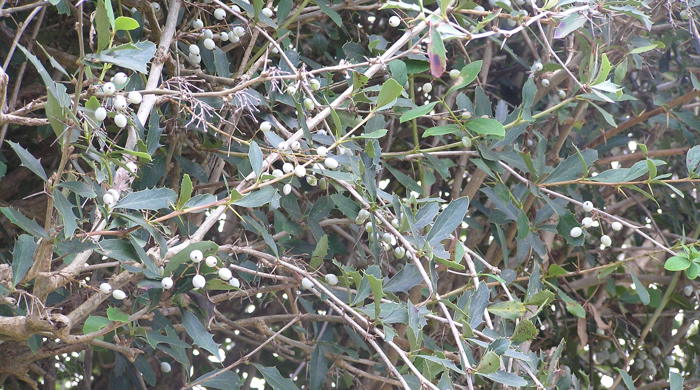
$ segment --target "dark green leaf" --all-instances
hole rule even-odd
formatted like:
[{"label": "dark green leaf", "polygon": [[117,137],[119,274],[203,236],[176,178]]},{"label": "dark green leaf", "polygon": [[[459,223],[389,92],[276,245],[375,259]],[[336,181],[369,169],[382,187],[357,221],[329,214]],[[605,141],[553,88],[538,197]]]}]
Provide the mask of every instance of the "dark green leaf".
[{"label": "dark green leaf", "polygon": [[325,355],[325,348],[321,343],[317,343],[312,353],[308,368],[309,376],[309,385],[311,390],[317,390],[322,389],[323,383],[326,382],[326,377],[329,367],[329,362]]},{"label": "dark green leaf", "polygon": [[528,319],[521,319],[516,326],[513,334],[511,338],[512,342],[517,343],[521,343],[532,339],[536,337],[538,333],[537,329],[532,322]]},{"label": "dark green leaf", "polygon": [[170,207],[176,203],[177,195],[172,189],[166,188],[155,188],[153,189],[148,189],[136,192],[129,193],[116,204],[114,208],[120,208],[136,210],[157,210]]},{"label": "dark green leaf", "polygon": [[378,111],[386,108],[390,105],[394,103],[399,96],[404,92],[403,88],[397,81],[391,78],[382,85],[376,101],[376,110]]},{"label": "dark green leaf", "polygon": [[450,134],[460,135],[462,132],[461,128],[457,125],[453,124],[449,124],[447,125],[437,126],[426,129],[422,135],[422,139],[431,136],[436,136]]},{"label": "dark green leaf", "polygon": [[250,208],[263,206],[271,201],[275,196],[278,192],[271,186],[266,186],[259,190],[254,192],[250,193],[244,197],[232,203],[233,204],[238,206]]},{"label": "dark green leaf", "polygon": [[275,367],[265,367],[259,364],[254,363],[253,364],[263,376],[267,384],[271,386],[273,390],[299,390],[297,386],[293,382],[291,379],[285,378],[280,374],[279,370]]},{"label": "dark green leaf", "polygon": [[426,237],[427,242],[437,243],[447,238],[454,230],[460,226],[467,212],[469,204],[469,199],[466,197],[462,197],[451,202],[440,214],[436,219]]},{"label": "dark green leaf", "polygon": [[32,236],[24,234],[22,234],[16,240],[12,254],[12,280],[13,286],[15,286],[22,281],[33,264],[34,256],[37,246],[37,244]]},{"label": "dark green leaf", "polygon": [[[221,372],[223,370],[214,370],[199,377],[192,382],[201,382],[203,387],[224,390],[236,390],[240,389],[242,382],[239,376],[235,373],[228,370]],[[213,376],[211,379],[205,379]]]},{"label": "dark green leaf", "polygon": [[322,265],[323,261],[326,256],[328,252],[328,237],[325,233],[319,240],[312,254],[311,259],[310,266],[312,269],[316,269]]},{"label": "dark green leaf", "polygon": [[36,237],[48,238],[48,235],[44,229],[35,221],[26,217],[19,211],[10,207],[1,207],[0,210],[13,224],[19,227],[23,230],[31,234]]},{"label": "dark green leaf", "polygon": [[182,323],[189,336],[190,336],[195,344],[203,348],[215,357],[219,357],[218,344],[214,343],[213,337],[207,330],[200,320],[191,312],[185,310],[182,314]]},{"label": "dark green leaf", "polygon": [[641,282],[638,278],[636,274],[632,273],[630,273],[631,277],[632,277],[635,288],[635,290],[640,299],[643,304],[648,305],[650,302],[650,298],[649,293],[647,289]]},{"label": "dark green leaf", "polygon": [[621,376],[628,390],[636,390],[633,379],[631,377],[628,373],[617,367],[615,367],[615,368]]},{"label": "dark green leaf", "polygon": [[689,149],[687,153],[686,160],[686,165],[689,173],[695,175],[699,174],[698,170],[700,163],[700,145],[696,145]]},{"label": "dark green leaf", "polygon": [[474,132],[480,135],[488,135],[500,137],[505,137],[505,129],[503,125],[495,119],[487,118],[476,118],[466,122],[466,126],[469,130]]},{"label": "dark green leaf", "polygon": [[485,377],[495,382],[497,382],[507,386],[516,387],[522,387],[527,385],[528,383],[526,380],[519,376],[514,374],[502,371],[498,371],[491,374],[480,374]]},{"label": "dark green leaf", "polygon": [[670,390],[682,390],[684,381],[683,377],[678,373],[671,371],[670,370],[669,375]]},{"label": "dark green leaf", "polygon": [[77,218],[73,211],[73,206],[68,200],[61,192],[58,188],[54,188],[53,193],[52,191],[55,207],[61,216],[63,223],[63,228],[65,237],[67,238],[71,237],[77,228]]},{"label": "dark green leaf", "polygon": [[476,78],[480,72],[482,67],[483,62],[482,60],[478,60],[467,65],[462,68],[457,83],[448,89],[447,94],[449,94],[466,86],[472,83]]},{"label": "dark green leaf", "polygon": [[165,275],[170,275],[181,265],[191,261],[189,255],[192,250],[201,250],[204,256],[215,255],[219,248],[217,244],[211,241],[203,241],[201,242],[197,242],[189,245],[181,251],[174,255],[165,266],[164,271]]},{"label": "dark green leaf", "polygon": [[400,119],[400,123],[404,123],[413,119],[421,117],[429,113],[439,102],[435,101],[436,102],[431,102],[424,105],[407,111],[401,115]]},{"label": "dark green leaf", "polygon": [[193,189],[193,184],[189,174],[184,174],[181,182],[180,189],[180,194],[177,203],[177,207],[180,208],[188,202],[191,198],[192,193]]},{"label": "dark green leaf", "polygon": [[21,162],[21,165],[26,167],[34,173],[45,181],[47,180],[47,175],[44,169],[39,160],[36,158],[24,148],[20,145],[11,141],[7,141],[7,142],[19,157]]},{"label": "dark green leaf", "polygon": [[147,41],[143,41],[134,44],[130,43],[104,50],[98,54],[92,54],[86,55],[86,61],[101,63],[111,63],[118,66],[142,73],[147,73],[147,65],[153,57],[156,50],[156,46],[153,42]]}]

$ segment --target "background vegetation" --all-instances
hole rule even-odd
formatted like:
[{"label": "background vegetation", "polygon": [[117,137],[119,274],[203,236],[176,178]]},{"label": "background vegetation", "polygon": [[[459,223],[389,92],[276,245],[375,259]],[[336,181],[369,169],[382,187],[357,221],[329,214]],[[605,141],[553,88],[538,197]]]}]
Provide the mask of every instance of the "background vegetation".
[{"label": "background vegetation", "polygon": [[538,0],[454,1],[280,0],[190,1],[80,0],[0,1],[0,257],[0,386],[7,389],[180,389],[193,388],[350,389],[615,388],[640,389],[693,387],[700,383],[697,278],[700,272],[697,186],[700,164],[698,0]]}]

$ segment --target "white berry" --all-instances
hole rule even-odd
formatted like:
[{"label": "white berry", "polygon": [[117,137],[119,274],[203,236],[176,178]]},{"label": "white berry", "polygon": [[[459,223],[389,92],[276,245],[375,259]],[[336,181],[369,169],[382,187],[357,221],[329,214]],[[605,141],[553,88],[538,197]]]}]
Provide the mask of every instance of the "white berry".
[{"label": "white berry", "polygon": [[541,85],[544,87],[549,87],[550,83],[550,80],[546,78],[545,78],[541,80]]},{"label": "white berry", "polygon": [[192,21],[192,26],[193,28],[198,30],[203,28],[204,26],[204,24],[202,20],[200,19],[196,19]]},{"label": "white berry", "polygon": [[228,280],[229,285],[236,288],[240,288],[240,280],[234,277],[233,277]]},{"label": "white berry", "polygon": [[244,36],[246,33],[245,28],[241,26],[235,26],[232,31],[235,35],[240,38]]},{"label": "white berry", "polygon": [[274,14],[274,13],[271,9],[266,7],[261,10],[261,13],[265,16],[269,18],[272,18]]},{"label": "white berry", "polygon": [[324,146],[321,146],[316,149],[316,152],[319,156],[324,157],[326,156],[328,152],[328,148]]},{"label": "white berry", "polygon": [[116,204],[116,200],[113,195],[109,193],[105,193],[102,198],[106,206],[112,207]]},{"label": "white berry", "polygon": [[141,103],[142,101],[142,96],[140,92],[136,91],[132,91],[128,93],[127,98],[127,102],[130,104],[137,105]]},{"label": "white berry", "polygon": [[207,49],[209,50],[213,50],[216,46],[215,42],[210,38],[206,38],[203,42],[203,46]]},{"label": "white berry", "polygon": [[460,70],[456,69],[453,69],[449,71],[449,77],[453,79],[455,79],[459,77],[460,75]]},{"label": "white berry", "polygon": [[127,83],[128,79],[127,75],[126,74],[122,72],[117,72],[112,79],[112,82],[116,85],[114,86],[120,88],[122,87]]},{"label": "white berry", "polygon": [[121,194],[117,189],[113,188],[110,189],[106,191],[114,197],[115,201],[117,201],[120,199],[121,195]]},{"label": "white berry", "polygon": [[127,296],[125,292],[119,289],[117,289],[112,292],[112,294],[113,298],[117,300],[124,300],[126,297]]},{"label": "white berry", "polygon": [[172,369],[170,364],[167,362],[161,362],[160,365],[161,372],[166,373],[170,373]]},{"label": "white berry", "polygon": [[193,262],[198,263],[203,259],[203,254],[201,250],[195,250],[192,250],[189,255],[190,258]]},{"label": "white berry", "polygon": [[165,290],[172,288],[174,284],[173,279],[170,277],[166,277],[161,280],[161,285]]},{"label": "white berry", "polygon": [[617,231],[618,231],[622,230],[623,226],[622,223],[618,222],[619,221],[614,221],[611,225],[612,230]]},{"label": "white berry", "polygon": [[576,238],[580,237],[583,233],[583,231],[581,227],[573,227],[570,231],[570,235],[572,238]]},{"label": "white berry", "polygon": [[210,267],[212,267],[212,268],[216,266],[218,262],[218,259],[214,256],[208,256],[205,260],[205,264]]},{"label": "white berry", "polygon": [[357,217],[356,217],[355,221],[357,224],[361,224],[365,222],[370,216],[370,212],[369,211],[365,209],[361,209],[358,213]]},{"label": "white berry", "polygon": [[301,178],[305,176],[306,176],[307,172],[306,168],[303,166],[299,165],[294,168],[294,173],[297,177]]},{"label": "white berry", "polygon": [[602,245],[607,247],[612,245],[612,241],[610,237],[607,235],[603,235],[600,240]]},{"label": "white berry", "polygon": [[289,145],[285,142],[283,142],[285,141],[281,142],[277,145],[277,149],[280,151],[285,151],[289,149]]},{"label": "white berry", "polygon": [[543,64],[540,62],[536,62],[533,67],[535,71],[537,71],[538,72],[543,70]]},{"label": "white berry", "polygon": [[122,95],[116,95],[113,99],[113,105],[116,110],[122,110],[126,109],[128,105],[127,102],[126,98]]},{"label": "white berry", "polygon": [[288,195],[292,192],[292,188],[291,184],[285,184],[283,187],[283,191],[284,195]]},{"label": "white berry", "polygon": [[365,225],[365,229],[367,233],[371,233],[375,230],[374,229],[372,222],[367,222]]},{"label": "white berry", "polygon": [[284,175],[284,173],[279,169],[275,169],[272,171],[272,175],[277,178],[278,178]]},{"label": "white berry", "polygon": [[226,12],[225,10],[221,8],[217,8],[214,12],[214,17],[218,20],[223,20],[226,16]]},{"label": "white berry", "polygon": [[316,79],[311,79],[309,82],[310,88],[314,91],[316,91],[320,89],[321,85],[320,81]]},{"label": "white berry", "polygon": [[122,128],[126,126],[127,124],[127,119],[125,115],[121,114],[117,114],[114,118],[114,122],[117,127]]},{"label": "white berry", "polygon": [[394,251],[394,256],[398,259],[402,259],[405,255],[406,252],[404,248],[402,247],[395,247],[393,253]]},{"label": "white berry", "polygon": [[389,25],[392,27],[396,27],[400,25],[401,21],[401,20],[398,16],[394,15],[389,18]]},{"label": "white berry", "polygon": [[194,65],[196,65],[200,63],[201,61],[201,55],[199,54],[194,54],[190,53],[188,57],[189,61]]},{"label": "white berry", "polygon": [[593,219],[589,217],[586,217],[582,219],[581,223],[584,228],[588,228],[592,226],[594,221],[593,220]]},{"label": "white berry", "polygon": [[218,275],[222,280],[227,281],[232,278],[232,271],[227,268],[220,268],[218,271]]},{"label": "white berry", "polygon": [[282,167],[283,172],[286,173],[290,173],[294,171],[294,165],[290,163],[284,163]]},{"label": "white berry", "polygon": [[267,121],[264,121],[260,123],[259,128],[262,131],[269,131],[272,129],[272,125],[271,123]]},{"label": "white berry", "polygon": [[198,274],[194,276],[192,280],[193,287],[197,289],[202,288],[206,285],[206,280],[203,275]]},{"label": "white berry", "polygon": [[298,151],[301,147],[301,143],[298,141],[293,141],[290,146],[293,151]]},{"label": "white berry", "polygon": [[326,282],[330,285],[337,285],[339,280],[338,281],[338,277],[334,274],[329,274],[331,273],[327,274],[326,273],[325,278]]},{"label": "white berry", "polygon": [[102,293],[109,294],[112,290],[112,288],[110,284],[105,282],[100,284],[99,288]]},{"label": "white berry", "polygon": [[339,164],[339,162],[335,159],[331,157],[327,157],[324,161],[324,165],[329,169],[334,169],[338,168]]},{"label": "white berry", "polygon": [[202,36],[206,39],[213,39],[214,35],[212,31],[213,30],[208,29],[204,29],[202,32]]},{"label": "white berry", "polygon": [[432,83],[427,82],[423,84],[422,88],[423,92],[428,93],[429,93],[432,91],[433,87]]},{"label": "white berry", "polygon": [[312,99],[308,98],[305,98],[303,102],[304,107],[308,110],[310,111],[314,109],[315,107],[315,105]]},{"label": "white berry", "polygon": [[219,35],[219,39],[222,41],[227,41],[229,40],[229,36],[227,32],[221,32]]},{"label": "white berry", "polygon": [[305,277],[304,276],[301,283],[303,288],[307,290],[309,290],[313,289],[314,285],[313,282],[309,279]]},{"label": "white berry", "polygon": [[399,229],[400,225],[400,223],[398,219],[397,218],[393,218],[391,221],[391,224],[394,228]]},{"label": "white berry", "polygon": [[594,208],[593,203],[590,201],[587,201],[583,202],[583,208],[584,212],[591,212]]},{"label": "white berry", "polygon": [[195,44],[191,44],[189,47],[189,54],[198,55],[200,54],[200,50],[199,46]]},{"label": "white berry", "polygon": [[102,87],[102,91],[105,95],[110,96],[114,94],[116,90],[115,84],[111,82],[106,82]]},{"label": "white berry", "polygon": [[105,108],[100,106],[101,107],[96,108],[94,114],[94,116],[97,122],[101,122],[106,118],[107,114],[107,112]]}]

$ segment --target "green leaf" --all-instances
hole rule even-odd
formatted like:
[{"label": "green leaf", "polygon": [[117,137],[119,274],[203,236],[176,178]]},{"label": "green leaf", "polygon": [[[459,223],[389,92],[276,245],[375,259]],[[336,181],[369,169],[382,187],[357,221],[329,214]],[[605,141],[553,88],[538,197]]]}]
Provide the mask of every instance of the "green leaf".
[{"label": "green leaf", "polygon": [[449,134],[453,134],[458,135],[462,133],[462,129],[458,125],[452,124],[437,126],[426,129],[422,135],[422,139],[431,136],[436,136]]},{"label": "green leaf", "polygon": [[12,280],[13,286],[15,286],[22,281],[33,264],[34,256],[37,247],[37,243],[31,235],[22,234],[17,239],[14,245],[14,248],[12,252]]},{"label": "green leaf", "polygon": [[[192,382],[201,382],[202,386],[221,390],[238,390],[242,386],[242,382],[239,376],[235,373],[229,370],[222,372],[223,369],[218,370],[214,370],[199,377]],[[214,376],[215,374],[216,376],[210,379],[205,379]]]},{"label": "green leaf", "polygon": [[700,165],[700,145],[696,145],[689,149],[687,153],[686,160],[686,164],[689,174],[694,175],[698,175],[698,169]]},{"label": "green leaf", "polygon": [[670,390],[682,390],[684,381],[683,377],[678,373],[674,372],[670,371],[672,372],[669,372],[669,378]]},{"label": "green leaf", "polygon": [[381,310],[381,301],[384,296],[383,287],[382,288],[383,283],[383,279],[378,278],[371,274],[367,274],[367,279],[369,283],[374,299],[375,314],[375,318],[379,318]]},{"label": "green leaf", "polygon": [[262,151],[259,146],[255,141],[251,141],[249,148],[248,155],[249,160],[252,168],[255,173],[256,173],[256,177],[260,177],[263,171],[263,155]]},{"label": "green leaf", "polygon": [[574,13],[561,20],[556,28],[553,37],[556,39],[564,39],[567,35],[583,26],[587,22],[587,17],[580,13]]},{"label": "green leaf", "polygon": [[120,16],[116,18],[114,25],[116,31],[130,31],[139,28],[139,24],[138,21],[130,17]]},{"label": "green leaf", "polygon": [[317,342],[312,353],[308,368],[309,378],[309,385],[311,390],[318,390],[322,389],[323,384],[326,380],[326,376],[329,368],[329,362],[325,355],[325,348],[321,342]]},{"label": "green leaf", "polygon": [[528,383],[526,380],[519,376],[514,374],[502,371],[498,371],[491,374],[479,374],[495,382],[497,382],[507,386],[516,387],[522,387],[527,385]]},{"label": "green leaf", "polygon": [[496,372],[500,367],[500,356],[493,351],[487,351],[485,355],[484,355],[476,368],[476,371],[481,374],[491,374]]},{"label": "green leaf", "polygon": [[189,336],[193,339],[193,343],[203,348],[215,357],[219,357],[219,345],[214,342],[212,334],[210,334],[202,323],[194,314],[186,310],[182,314],[182,323]]},{"label": "green leaf", "polygon": [[483,62],[482,60],[478,60],[467,65],[462,68],[460,72],[460,75],[456,84],[449,88],[446,94],[449,94],[455,91],[465,87],[472,83],[476,78],[480,72],[482,67]]},{"label": "green leaf", "polygon": [[111,63],[118,66],[142,73],[147,73],[147,65],[153,57],[156,51],[156,45],[152,42],[146,41],[135,43],[130,43],[104,50],[97,54],[89,54],[84,57],[88,61],[99,63]]},{"label": "green leaf", "polygon": [[403,123],[419,117],[421,117],[429,113],[439,102],[435,101],[436,102],[431,102],[424,105],[407,111],[401,115],[400,119],[400,123]]},{"label": "green leaf", "polygon": [[252,363],[263,376],[266,383],[271,386],[273,390],[299,390],[292,380],[284,377],[280,374],[279,370],[275,367],[265,367],[259,364]]},{"label": "green leaf", "polygon": [[52,193],[55,207],[58,211],[63,222],[63,226],[64,236],[67,238],[71,237],[78,227],[77,222],[77,218],[73,211],[73,206],[58,188],[54,188]]},{"label": "green leaf", "polygon": [[23,165],[45,181],[47,180],[47,175],[43,167],[40,162],[40,160],[36,158],[24,148],[20,145],[11,141],[7,141],[11,148],[13,149],[20,159],[22,167]]},{"label": "green leaf", "polygon": [[664,268],[669,271],[682,271],[687,269],[691,266],[691,261],[686,257],[677,255],[671,257],[666,260],[664,264]]},{"label": "green leaf", "polygon": [[466,122],[466,127],[471,131],[480,135],[489,135],[496,136],[501,138],[505,136],[505,129],[503,125],[495,119],[487,118],[476,118]]},{"label": "green leaf", "polygon": [[180,189],[180,194],[177,203],[177,207],[180,208],[188,202],[191,198],[193,187],[192,181],[189,174],[184,174],[181,182]]},{"label": "green leaf", "polygon": [[170,207],[176,203],[177,195],[172,189],[166,188],[154,188],[130,193],[120,200],[115,206],[115,208],[120,208],[136,210],[157,210]]},{"label": "green leaf", "polygon": [[404,91],[403,87],[395,80],[392,77],[383,84],[381,88],[378,96],[376,102],[376,106],[375,110],[378,111],[388,108],[389,105],[393,104],[396,100]]},{"label": "green leaf", "polygon": [[621,376],[628,390],[636,390],[633,379],[631,377],[628,373],[617,367],[615,367],[615,368]]},{"label": "green leaf", "polygon": [[582,305],[581,305],[577,302],[573,300],[567,300],[565,303],[567,311],[579,318],[586,318],[586,315],[585,310]]},{"label": "green leaf", "polygon": [[244,197],[232,203],[234,205],[250,208],[256,207],[260,207],[270,202],[278,192],[271,186],[266,186],[259,190],[251,193]]},{"label": "green leaf", "polygon": [[90,315],[86,320],[83,326],[83,334],[89,334],[98,331],[103,328],[110,324],[110,320],[108,318],[101,316],[94,316]]},{"label": "green leaf", "polygon": [[534,325],[529,319],[521,319],[516,326],[513,334],[510,340],[515,343],[521,343],[533,339],[537,336],[538,332],[537,328]]},{"label": "green leaf", "polygon": [[649,293],[647,289],[641,282],[638,278],[636,274],[632,273],[630,273],[631,277],[632,277],[635,288],[635,290],[641,301],[644,305],[649,305],[650,301],[650,297]]},{"label": "green leaf", "polygon": [[128,322],[129,320],[129,314],[125,313],[118,308],[114,307],[110,307],[106,310],[107,316],[107,317],[110,321],[123,322]]},{"label": "green leaf", "polygon": [[488,311],[493,314],[500,317],[508,319],[514,320],[522,316],[525,312],[525,306],[521,302],[515,301],[504,301],[492,305],[488,307]]},{"label": "green leaf", "polygon": [[323,261],[326,256],[328,252],[328,237],[325,233],[318,241],[316,246],[312,253],[310,265],[311,269],[316,269],[322,265]]},{"label": "green leaf", "polygon": [[97,52],[101,51],[108,47],[110,42],[111,34],[110,30],[111,24],[110,20],[108,16],[107,5],[111,9],[111,4],[109,1],[99,0],[96,7],[95,14],[95,20],[97,35]]},{"label": "green leaf", "polygon": [[191,261],[189,255],[192,250],[201,250],[204,256],[215,255],[219,248],[217,244],[211,241],[204,241],[193,243],[189,245],[181,251],[174,255],[165,266],[164,271],[164,275],[170,275],[181,265]]},{"label": "green leaf", "polygon": [[341,16],[332,8],[328,4],[327,0],[316,0],[316,2],[322,12],[328,16],[338,27],[343,27],[343,22]]},{"label": "green leaf", "polygon": [[384,136],[388,133],[388,129],[378,129],[380,130],[371,131],[373,132],[363,134],[353,137],[355,139],[376,139],[380,138]]},{"label": "green leaf", "polygon": [[431,24],[430,29],[430,40],[428,50],[431,74],[436,78],[440,78],[446,69],[446,50],[440,33],[437,28]]},{"label": "green leaf", "polygon": [[10,221],[12,223],[28,233],[36,237],[44,238],[48,238],[47,232],[35,221],[26,217],[19,211],[10,207],[0,207],[0,212],[7,217]]},{"label": "green leaf", "polygon": [[469,204],[469,198],[465,197],[462,197],[451,202],[440,214],[436,219],[426,237],[427,242],[437,243],[447,238],[456,228],[460,226],[467,212]]},{"label": "green leaf", "polygon": [[612,68],[611,64],[606,54],[602,54],[601,59],[601,63],[599,71],[596,77],[590,84],[600,84],[606,80]]},{"label": "green leaf", "polygon": [[449,369],[461,375],[467,375],[464,371],[455,365],[453,361],[445,358],[440,358],[435,356],[427,355],[416,355],[416,358],[420,358],[436,363]]}]

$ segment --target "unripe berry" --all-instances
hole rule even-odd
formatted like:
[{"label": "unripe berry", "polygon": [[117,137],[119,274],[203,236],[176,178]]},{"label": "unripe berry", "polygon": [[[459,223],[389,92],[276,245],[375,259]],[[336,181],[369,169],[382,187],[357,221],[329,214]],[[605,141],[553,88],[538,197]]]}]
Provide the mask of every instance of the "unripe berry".
[{"label": "unripe berry", "polygon": [[307,110],[311,111],[312,110],[315,108],[315,105],[312,99],[308,98],[305,98],[303,102],[303,104],[306,109]]},{"label": "unripe berry", "polygon": [[112,289],[111,285],[108,283],[104,282],[100,284],[99,288],[101,292],[107,294],[111,293]]},{"label": "unripe berry", "polygon": [[467,120],[472,118],[472,113],[469,111],[464,111],[461,116],[463,117],[461,118]]},{"label": "unripe berry", "polygon": [[204,26],[204,24],[202,20],[200,19],[196,19],[192,21],[192,27],[197,30],[202,29]]},{"label": "unripe berry", "polygon": [[573,238],[577,238],[581,236],[583,232],[583,230],[579,227],[573,227],[570,231],[570,236]]},{"label": "unripe berry", "polygon": [[267,121],[264,121],[260,123],[259,128],[262,131],[269,131],[272,129],[272,125],[271,123]]},{"label": "unripe berry", "polygon": [[94,114],[95,119],[97,122],[101,122],[106,118],[107,114],[107,112],[105,108],[101,106],[97,108],[96,107]]},{"label": "unripe berry", "polygon": [[401,20],[398,16],[394,15],[389,18],[389,25],[392,27],[397,27],[400,25],[401,21]]},{"label": "unripe berry", "polygon": [[612,242],[611,238],[607,235],[603,235],[600,240],[602,245],[606,247],[611,246]]},{"label": "unripe berry", "polygon": [[189,255],[190,258],[193,262],[198,263],[203,259],[203,255],[202,251],[198,250],[192,250]]},{"label": "unripe berry", "polygon": [[115,84],[111,82],[106,82],[102,87],[102,91],[105,95],[110,96],[114,94],[116,90]]},{"label": "unripe berry", "polygon": [[422,88],[423,92],[428,93],[429,93],[432,91],[433,87],[432,83],[428,82],[427,82],[423,84]]},{"label": "unripe berry", "polygon": [[622,230],[623,226],[622,223],[618,222],[619,221],[614,221],[611,225],[612,230],[617,231],[618,231]]},{"label": "unripe berry", "polygon": [[215,42],[210,38],[206,38],[203,42],[203,46],[207,49],[209,50],[213,50],[216,46]]},{"label": "unripe berry", "polygon": [[316,150],[316,152],[319,156],[324,157],[326,156],[328,152],[328,148],[324,146],[319,146]]},{"label": "unripe berry", "polygon": [[127,98],[128,103],[131,104],[137,105],[141,103],[142,101],[142,96],[140,92],[136,91],[132,91],[128,93]]},{"label": "unripe berry", "polygon": [[283,193],[284,195],[288,195],[292,192],[292,188],[291,184],[285,184],[283,187]]},{"label": "unripe berry", "polygon": [[161,362],[160,365],[161,372],[166,373],[170,373],[172,369],[170,364],[167,362]]},{"label": "unripe berry", "polygon": [[583,204],[582,209],[583,207],[584,212],[591,212],[594,208],[593,203],[590,201],[584,201]]},{"label": "unripe berry", "polygon": [[306,178],[307,183],[311,186],[314,187],[318,184],[318,180],[315,176],[311,175],[308,175]]},{"label": "unripe berry", "polygon": [[338,277],[334,274],[333,274],[330,273],[325,275],[325,279],[328,284],[333,286],[338,284]]},{"label": "unripe berry", "polygon": [[461,141],[464,147],[466,148],[470,148],[472,145],[472,141],[470,137],[466,136],[464,136]]},{"label": "unripe berry", "polygon": [[203,288],[206,284],[206,280],[203,275],[198,274],[193,277],[192,282],[194,288],[197,289]]},{"label": "unripe berry", "polygon": [[361,209],[356,217],[355,222],[357,224],[362,224],[370,217],[370,213],[369,211],[365,209]]},{"label": "unripe berry", "polygon": [[304,289],[309,290],[313,289],[314,285],[314,283],[309,279],[305,277],[302,280],[301,284]]},{"label": "unripe berry", "polygon": [[453,69],[449,71],[449,77],[452,79],[457,79],[460,75],[460,70],[456,69]]},{"label": "unripe berry", "polygon": [[205,264],[209,267],[215,267],[218,263],[218,259],[214,256],[208,256],[205,260]]},{"label": "unripe berry", "polygon": [[126,99],[123,95],[116,95],[113,99],[113,105],[116,110],[121,110],[119,111],[126,109],[128,105]]},{"label": "unripe berry", "polygon": [[218,271],[218,275],[222,280],[227,281],[232,278],[232,271],[227,268],[220,268]]},{"label": "unripe berry", "polygon": [[314,91],[316,91],[320,89],[321,85],[320,81],[316,79],[311,79],[309,82],[310,88]]},{"label": "unripe berry", "polygon": [[240,288],[240,282],[238,278],[232,277],[228,282],[231,286],[236,288]]},{"label": "unripe berry", "polygon": [[306,168],[303,166],[299,165],[294,168],[294,173],[297,177],[301,178],[305,176],[306,176],[307,172]]},{"label": "unripe berry", "polygon": [[402,247],[397,247],[393,249],[394,256],[398,259],[402,259],[405,255],[406,252],[404,248]]},{"label": "unripe berry", "polygon": [[329,169],[334,169],[338,168],[339,164],[339,162],[335,159],[331,157],[327,157],[324,161],[324,165]]},{"label": "unripe berry", "polygon": [[189,54],[199,55],[200,54],[200,50],[199,46],[195,44],[191,44],[189,47]]},{"label": "unripe berry", "polygon": [[173,279],[170,277],[166,277],[161,280],[161,285],[165,290],[172,288],[174,284]]},{"label": "unripe berry", "polygon": [[365,229],[367,233],[372,233],[374,231],[374,227],[372,223],[373,222],[367,222],[365,225]]},{"label": "unripe berry", "polygon": [[116,116],[115,114],[114,121],[115,125],[120,128],[124,128],[127,124],[127,119],[125,115],[121,114],[117,114]]},{"label": "unripe berry", "polygon": [[225,10],[221,8],[217,8],[214,12],[214,17],[218,20],[223,20],[226,16],[226,12]]},{"label": "unripe berry", "polygon": [[124,300],[127,296],[125,292],[119,289],[117,289],[112,291],[112,295],[114,299],[119,300]]}]

